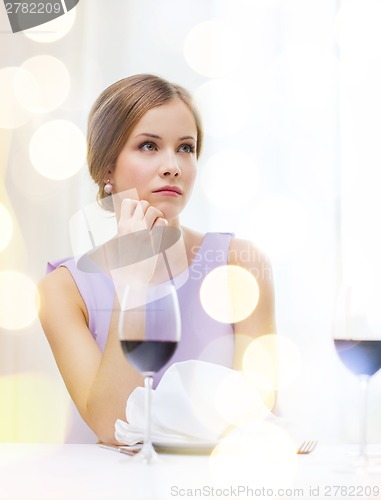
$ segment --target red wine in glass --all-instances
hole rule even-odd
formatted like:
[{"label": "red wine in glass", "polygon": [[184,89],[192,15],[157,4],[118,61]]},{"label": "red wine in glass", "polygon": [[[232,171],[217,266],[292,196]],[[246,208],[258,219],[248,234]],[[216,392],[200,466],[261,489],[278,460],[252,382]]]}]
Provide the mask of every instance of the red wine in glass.
[{"label": "red wine in glass", "polygon": [[356,375],[359,381],[363,399],[362,410],[362,420],[359,454],[351,469],[358,473],[369,472],[378,469],[371,466],[367,452],[367,414],[369,386],[371,377],[381,369],[381,334],[374,320],[378,321],[378,315],[374,316],[374,307],[365,300],[366,290],[360,287],[355,288],[348,286],[342,286],[338,298],[333,332],[335,349],[339,358],[346,368]]},{"label": "red wine in glass", "polygon": [[350,371],[356,375],[362,375],[373,376],[381,367],[381,340],[364,340],[342,339],[335,339],[334,342],[337,353],[344,364]]},{"label": "red wine in glass", "polygon": [[[151,399],[153,379],[153,375],[163,368],[170,360],[175,352],[180,340],[181,328],[179,305],[176,290],[173,284],[168,282],[147,286],[143,293],[144,299],[140,305],[136,307],[136,294],[133,288],[126,287],[121,308],[118,325],[119,340],[126,359],[139,371],[143,374],[144,378],[146,405],[146,419],[145,434],[141,451],[132,458],[148,464],[159,460],[152,444],[151,433]],[[142,289],[138,293],[142,295]]]},{"label": "red wine in glass", "polygon": [[121,340],[122,349],[126,357],[136,369],[142,373],[156,373],[171,359],[177,347],[177,341],[171,341],[151,340],[143,341]]}]

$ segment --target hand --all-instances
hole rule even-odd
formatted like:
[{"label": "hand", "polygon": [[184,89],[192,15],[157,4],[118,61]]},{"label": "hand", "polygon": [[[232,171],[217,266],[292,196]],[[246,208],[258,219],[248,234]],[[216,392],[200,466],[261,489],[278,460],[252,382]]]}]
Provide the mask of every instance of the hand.
[{"label": "hand", "polygon": [[[109,262],[114,262],[110,271],[121,307],[126,308],[134,307],[143,301],[145,287],[161,279],[168,279],[165,263],[159,249],[157,233],[153,236],[153,229],[167,226],[168,222],[161,211],[144,200],[139,201],[127,198],[122,201],[118,226],[118,236],[113,240],[114,244],[108,250]],[[136,293],[127,295],[134,298],[134,304],[125,304],[125,293],[126,287],[133,287]],[[114,255],[109,255],[111,250]]]},{"label": "hand", "polygon": [[118,235],[130,234],[139,231],[148,229],[149,231],[155,226],[167,226],[168,222],[164,217],[164,215],[161,211],[144,200],[139,201],[129,198],[125,198],[122,202],[119,220],[118,223]]},{"label": "hand", "polygon": [[166,281],[181,272],[186,265],[186,253],[182,238],[182,234],[179,228],[169,226],[161,211],[144,200],[139,200],[125,197],[119,199],[117,212],[118,216],[117,235],[98,248],[82,257],[79,261],[80,270],[87,272],[102,272],[107,274],[113,279],[114,285],[120,304],[123,303],[124,292],[127,286],[132,287],[136,290],[136,296],[143,294],[147,286]]},{"label": "hand", "polygon": [[113,269],[128,266],[132,264],[136,265],[152,257],[156,258],[160,252],[161,240],[164,230],[159,228],[168,226],[168,221],[163,217],[163,213],[157,208],[152,206],[145,200],[139,201],[131,199],[124,199],[121,208],[118,224],[118,235],[113,241],[115,248],[109,247],[109,256],[111,249],[113,254],[110,267]]}]

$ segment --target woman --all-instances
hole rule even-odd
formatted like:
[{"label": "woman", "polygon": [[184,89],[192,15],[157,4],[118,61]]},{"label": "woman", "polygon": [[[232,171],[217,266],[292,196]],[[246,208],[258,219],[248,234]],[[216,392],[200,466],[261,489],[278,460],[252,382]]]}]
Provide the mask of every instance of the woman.
[{"label": "woman", "polygon": [[[153,266],[150,258],[131,266],[125,265],[125,255],[129,250],[123,237],[164,226],[178,230],[181,239],[169,250],[172,279],[187,276],[177,285],[182,322],[182,340],[171,362],[199,358],[231,366],[240,361],[234,358],[234,335],[243,334],[254,337],[275,332],[272,279],[269,265],[263,256],[251,243],[233,238],[231,234],[211,233],[204,235],[180,225],[180,214],[188,202],[196,178],[198,158],[201,150],[203,135],[200,119],[189,94],[185,89],[152,75],[137,75],[117,82],[105,90],[96,101],[90,113],[88,125],[88,163],[91,176],[99,187],[99,197],[102,204],[109,204],[115,212],[118,228],[118,236],[111,245],[105,246],[91,258],[106,272],[97,274],[78,269],[73,258],[50,264],[50,272],[40,283],[41,304],[40,319],[66,386],[82,418],[102,442],[115,443],[114,424],[118,418],[125,419],[126,401],[133,390],[144,382],[141,376],[127,363],[122,353],[116,328],[119,307],[118,279],[137,286],[148,279],[165,279],[166,268],[157,260]],[[200,303],[199,292],[203,277],[212,269],[223,264],[240,265],[253,273],[259,285],[260,297],[257,307],[249,317],[234,325],[220,323],[207,316]],[[221,338],[224,349],[207,348]],[[118,263],[110,267],[110,258]]]}]

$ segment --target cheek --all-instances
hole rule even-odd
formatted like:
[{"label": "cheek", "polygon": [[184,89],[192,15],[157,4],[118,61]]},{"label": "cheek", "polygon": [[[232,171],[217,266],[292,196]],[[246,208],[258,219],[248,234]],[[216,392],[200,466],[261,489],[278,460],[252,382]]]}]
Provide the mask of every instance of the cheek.
[{"label": "cheek", "polygon": [[186,164],[185,161],[183,165],[182,174],[183,180],[186,180],[186,182],[192,183],[196,180],[197,172],[198,168],[197,163],[198,162],[193,159],[189,159],[189,160]]},{"label": "cheek", "polygon": [[188,184],[193,187],[194,184],[196,180],[197,174],[197,169],[195,168],[191,170],[190,170],[188,174],[186,179]]},{"label": "cheek", "polygon": [[130,161],[121,163],[117,166],[116,173],[116,178],[117,182],[121,187],[128,188],[137,188],[143,186],[147,183],[149,177],[149,173],[147,169],[142,167],[142,165],[137,161],[135,162],[130,160]]},{"label": "cheek", "polygon": [[142,169],[134,169],[129,172],[126,177],[130,182],[140,186],[146,184],[149,177],[146,172]]}]

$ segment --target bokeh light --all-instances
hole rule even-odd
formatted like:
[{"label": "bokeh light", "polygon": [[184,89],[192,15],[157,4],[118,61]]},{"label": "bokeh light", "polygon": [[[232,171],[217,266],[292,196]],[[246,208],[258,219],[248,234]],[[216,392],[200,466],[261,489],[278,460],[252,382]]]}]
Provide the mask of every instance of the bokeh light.
[{"label": "bokeh light", "polygon": [[23,196],[25,200],[29,200],[36,206],[39,204],[53,200],[57,200],[62,194],[62,186],[58,183],[52,183],[50,179],[41,175],[31,164],[28,149],[20,150],[14,153],[14,160],[12,164],[12,168],[9,169],[8,174],[13,184],[17,189],[19,194]]},{"label": "bokeh light", "polygon": [[29,372],[0,377],[0,401],[1,415],[0,442],[43,443],[64,443],[69,415],[69,397],[62,381],[43,373]]},{"label": "bokeh light", "polygon": [[247,350],[256,339],[251,335],[239,334],[234,334],[234,350],[235,354],[234,363],[236,370],[241,371],[254,387],[256,391],[260,394],[261,399],[269,410],[273,409],[275,403],[276,391],[276,387],[272,378],[268,376],[268,373],[273,374],[273,367],[275,371],[274,360],[270,358],[265,351],[265,355],[270,365],[265,367],[264,373],[261,372],[260,365],[253,367],[250,363],[246,371],[244,367],[247,362],[247,356],[245,359],[245,354]]},{"label": "bokeh light", "polygon": [[251,102],[249,94],[243,82],[237,80],[225,79],[216,79],[207,82],[198,87],[194,92],[194,97],[203,117],[203,123],[206,134],[216,137],[224,137],[242,130],[247,125],[251,111]]},{"label": "bokeh light", "polygon": [[74,8],[65,14],[39,26],[25,30],[22,33],[28,38],[36,42],[43,43],[51,43],[56,41],[62,38],[69,33],[73,26],[75,21],[76,15],[76,9]]},{"label": "bokeh light", "polygon": [[252,488],[268,487],[274,491],[279,488],[286,488],[291,486],[295,478],[297,468],[295,443],[283,429],[269,422],[263,421],[237,427],[224,437],[214,450],[209,461],[211,475],[218,485],[248,485]]},{"label": "bokeh light", "polygon": [[239,372],[235,371],[222,379],[216,392],[215,399],[216,408],[227,422],[233,425],[240,425],[255,420],[263,420],[269,413],[269,408],[265,405],[259,392],[256,387],[249,379],[245,377]]},{"label": "bokeh light", "polygon": [[185,39],[184,48],[184,57],[191,68],[198,73],[204,76],[212,78],[224,76],[235,68],[238,62],[241,52],[241,44],[238,35],[231,26],[226,23],[219,20],[210,20],[199,24],[192,28]]},{"label": "bokeh light", "polygon": [[36,318],[38,310],[38,295],[36,286],[32,280],[24,274],[14,271],[4,271],[0,273],[0,327],[5,329],[16,330],[24,328],[30,325]]},{"label": "bokeh light", "polygon": [[19,127],[25,124],[30,119],[30,114],[19,102],[16,95],[16,83],[21,78],[26,79],[30,76],[25,72],[26,71],[16,67],[8,67],[0,69],[0,128],[7,128],[11,129]]},{"label": "bokeh light", "polygon": [[18,100],[27,110],[36,113],[44,113],[49,112],[59,107],[67,97],[70,87],[70,75],[65,65],[57,58],[47,55],[41,55],[26,60],[21,66],[22,71],[17,73],[15,85],[15,93]]},{"label": "bokeh light", "polygon": [[254,276],[248,271],[242,267],[231,265],[224,265],[216,268],[209,273],[205,278],[201,286],[200,293],[200,300],[205,311],[214,319],[223,323],[235,323],[241,321],[246,318],[253,312],[257,305],[259,298],[259,289],[258,284]]},{"label": "bokeh light", "polygon": [[264,390],[283,388],[291,383],[299,373],[301,365],[301,358],[299,350],[293,341],[283,335],[277,334],[271,334],[262,336],[252,341],[245,350],[243,358],[243,372],[249,379],[251,378],[259,386],[263,386]]},{"label": "bokeh light", "polygon": [[238,150],[232,149],[224,149],[211,156],[203,167],[201,174],[201,183],[203,191],[210,202],[217,206],[232,209],[240,207],[252,199],[253,194],[257,191],[259,183],[259,172],[254,160],[244,153]]},{"label": "bokeh light", "polygon": [[275,196],[266,199],[257,204],[253,213],[252,224],[257,243],[268,254],[272,257],[282,255],[286,255],[301,246],[309,235],[309,228],[307,210],[296,199],[280,196]]},{"label": "bokeh light", "polygon": [[12,238],[13,232],[13,222],[11,216],[9,212],[4,205],[0,203],[0,226],[1,230],[0,235],[0,252],[4,250],[7,246]]},{"label": "bokeh light", "polygon": [[68,178],[76,174],[84,164],[86,152],[86,142],[83,134],[77,126],[71,122],[64,120],[55,120],[46,123],[38,128],[32,137],[29,150],[31,161],[35,169],[42,175],[50,179],[59,180]]}]

